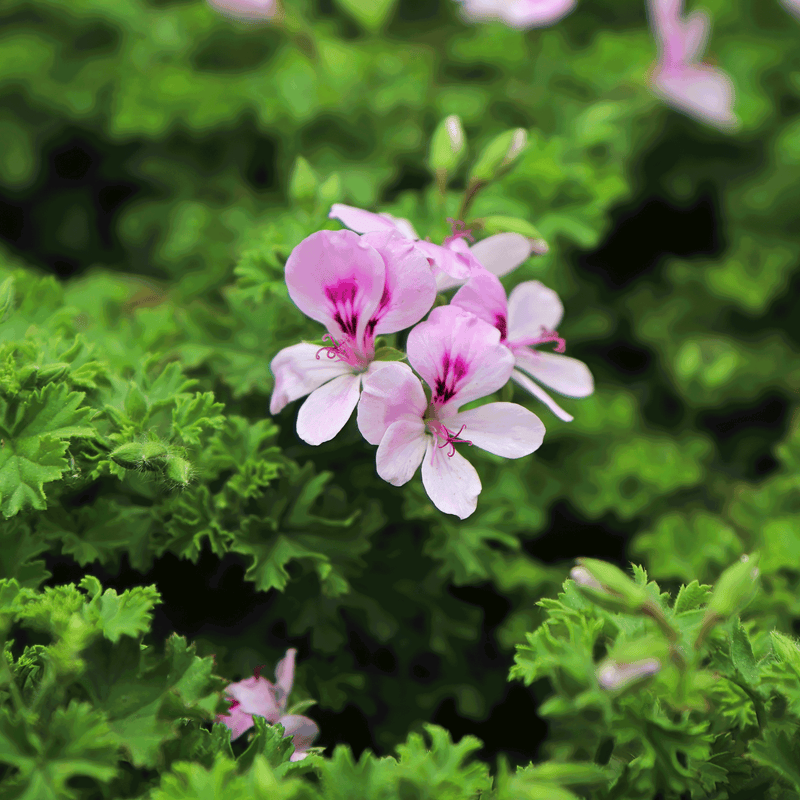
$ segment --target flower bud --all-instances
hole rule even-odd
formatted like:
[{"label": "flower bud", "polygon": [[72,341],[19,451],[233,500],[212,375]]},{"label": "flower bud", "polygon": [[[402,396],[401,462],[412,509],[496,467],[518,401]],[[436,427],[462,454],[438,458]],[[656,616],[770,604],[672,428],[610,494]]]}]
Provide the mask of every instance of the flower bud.
[{"label": "flower bud", "polygon": [[786,663],[800,675],[800,648],[794,640],[778,632],[773,630],[770,634],[772,641],[773,651],[779,661]]},{"label": "flower bud", "polygon": [[182,487],[188,486],[193,476],[194,471],[190,462],[182,457],[176,456],[169,459],[166,466],[166,476],[176,484]]},{"label": "flower bud", "polygon": [[593,589],[602,591],[603,587],[598,581],[593,578],[591,574],[583,567],[575,567],[571,570],[570,575],[571,579],[582,586],[588,587]]},{"label": "flower bud", "polygon": [[304,204],[313,203],[316,199],[318,187],[318,180],[309,163],[302,156],[298,156],[293,167],[289,182],[288,192],[290,200],[299,204]]},{"label": "flower bud", "polygon": [[143,469],[151,471],[159,468],[154,462],[166,458],[168,454],[166,447],[159,442],[131,442],[119,446],[109,454],[109,458],[124,469]]},{"label": "flower bud", "polygon": [[39,385],[43,385],[55,381],[59,380],[66,375],[70,368],[69,364],[65,363],[54,363],[42,368],[38,370],[38,377],[37,381]]},{"label": "flower bud", "polygon": [[758,560],[758,553],[751,556],[744,554],[741,559],[723,572],[714,588],[695,642],[695,650],[700,648],[709,632],[717,623],[728,618],[739,608],[745,604],[752,594],[759,571],[756,565]]},{"label": "flower bud", "polygon": [[[587,558],[577,559],[579,568],[583,568],[593,580],[600,584],[602,593],[621,603],[624,609],[630,611],[638,611],[648,602],[648,596],[646,590],[637,584],[621,570],[613,565],[599,560]],[[584,594],[587,590],[597,595],[599,590],[590,588],[584,583]]]},{"label": "flower bud", "polygon": [[337,202],[341,199],[342,191],[342,183],[340,175],[335,172],[329,175],[320,185],[318,191],[318,195],[322,204],[326,206]]},{"label": "flower bud", "polygon": [[753,557],[744,554],[739,561],[724,571],[715,586],[708,604],[706,612],[706,618],[713,616],[720,620],[727,619],[749,598],[753,590],[759,571],[757,567],[758,555],[754,553]]},{"label": "flower bud", "polygon": [[498,177],[510,168],[527,146],[527,133],[524,129],[521,128],[504,132],[494,139],[483,149],[472,169],[470,183],[485,183]]},{"label": "flower bud", "polygon": [[608,658],[599,666],[596,672],[597,679],[603,689],[610,691],[616,691],[624,688],[635,682],[648,678],[661,670],[661,662],[653,657],[640,660],[628,663],[620,663]]},{"label": "flower bud", "polygon": [[138,387],[132,382],[125,397],[124,406],[125,412],[132,422],[137,423],[142,421],[146,417],[148,410],[148,405],[144,396]]}]

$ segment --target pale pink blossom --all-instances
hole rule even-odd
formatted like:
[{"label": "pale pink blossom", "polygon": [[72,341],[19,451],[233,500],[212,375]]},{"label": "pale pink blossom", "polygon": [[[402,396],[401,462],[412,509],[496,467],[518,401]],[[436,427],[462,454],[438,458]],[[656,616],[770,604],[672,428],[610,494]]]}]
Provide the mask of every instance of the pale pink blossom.
[{"label": "pale pink blossom", "polygon": [[698,10],[682,19],[683,0],[648,0],[651,22],[658,45],[659,57],[651,77],[652,88],[664,101],[683,112],[723,129],[732,129],[738,125],[738,119],[733,112],[734,88],[731,79],[722,69],[700,62],[710,31],[710,20],[706,13]]},{"label": "pale pink blossom", "polygon": [[293,686],[296,650],[292,648],[288,650],[285,656],[276,666],[276,680],[274,684],[258,674],[259,670],[255,671],[254,676],[229,685],[225,691],[232,703],[227,714],[219,715],[216,721],[225,725],[231,730],[231,739],[235,740],[254,725],[253,716],[261,716],[271,724],[280,723],[284,728],[284,737],[291,736],[295,748],[290,760],[297,761],[305,758],[308,750],[319,732],[319,728],[314,721],[305,716],[285,713],[288,697]]},{"label": "pale pink blossom", "polygon": [[792,13],[800,19],[800,0],[781,0],[782,3],[787,10]]},{"label": "pale pink blossom", "polygon": [[475,511],[481,483],[476,470],[456,449],[456,444],[473,445],[506,458],[519,458],[530,454],[542,444],[545,428],[537,416],[514,403],[491,403],[462,412],[458,408],[469,402],[493,393],[506,383],[513,368],[513,356],[501,343],[498,330],[477,317],[451,305],[434,308],[427,321],[419,324],[410,331],[407,344],[409,362],[432,390],[429,402],[422,384],[407,365],[394,362],[366,378],[357,417],[359,428],[368,442],[378,445],[376,468],[381,478],[398,487],[409,481],[421,465],[422,481],[427,494],[438,509],[464,519]]},{"label": "pale pink blossom", "polygon": [[257,22],[272,19],[276,14],[278,10],[277,0],[209,0],[210,5],[225,15],[241,21]]},{"label": "pale pink blossom", "polygon": [[322,348],[309,343],[301,343],[282,349],[271,362],[275,383],[269,411],[275,415],[291,401],[309,395],[299,410],[296,433],[305,441],[314,445],[330,440],[342,429],[358,402],[362,378],[386,363],[374,361],[376,335],[400,331],[419,321],[430,309],[435,299],[436,288],[428,263],[411,242],[391,230],[359,236],[352,231],[317,231],[297,245],[287,260],[285,274],[290,297],[303,313],[326,326],[328,332],[323,339],[331,343]]},{"label": "pale pink blossom", "polygon": [[428,260],[434,273],[437,289],[443,291],[465,283],[474,269],[487,269],[497,275],[504,275],[516,268],[528,258],[534,246],[530,239],[515,233],[502,233],[490,236],[471,247],[464,241],[473,237],[460,223],[453,223],[453,233],[439,245],[420,239],[409,220],[382,213],[378,214],[342,204],[333,204],[328,217],[338,220],[351,229],[360,233],[394,230],[407,239],[412,241]]},{"label": "pale pink blossom", "polygon": [[[531,378],[565,396],[577,398],[592,394],[594,386],[592,375],[583,362],[560,354],[565,350],[565,343],[556,330],[563,315],[563,307],[556,293],[537,281],[524,282],[515,287],[508,299],[500,281],[491,272],[476,273],[454,296],[451,303],[472,313],[495,326],[499,333],[501,342],[513,355],[515,367],[510,375],[512,379],[549,407],[557,416],[566,421],[572,421],[573,417],[565,411]],[[555,352],[543,352],[534,348],[549,343],[555,344]]]},{"label": "pale pink blossom", "polygon": [[475,21],[500,21],[514,28],[525,29],[548,26],[558,21],[574,9],[577,0],[460,0],[463,4],[463,13],[466,18]]}]

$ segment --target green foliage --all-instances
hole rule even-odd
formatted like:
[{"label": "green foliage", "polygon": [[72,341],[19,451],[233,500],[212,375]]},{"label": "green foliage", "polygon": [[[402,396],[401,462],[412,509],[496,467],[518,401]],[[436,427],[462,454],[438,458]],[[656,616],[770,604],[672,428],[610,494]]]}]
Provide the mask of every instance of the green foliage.
[{"label": "green foliage", "polygon": [[[661,107],[646,89],[656,51],[640,2],[607,11],[587,1],[553,28],[524,33],[496,24],[462,24],[456,3],[285,0],[283,17],[259,26],[230,21],[204,1],[9,0],[0,10],[0,130],[4,231],[13,241],[16,211],[24,222],[17,243],[29,265],[0,252],[0,614],[8,629],[0,701],[0,794],[13,798],[331,797],[610,798],[665,797],[796,797],[799,649],[788,635],[800,620],[798,511],[797,322],[792,307],[798,264],[797,30],[780,3],[704,1],[715,22],[709,58],[732,74],[743,131],[726,139]],[[536,240],[535,254],[504,282],[538,279],[557,290],[566,308],[560,332],[597,378],[593,397],[562,402],[576,420],[566,425],[512,386],[503,397],[532,407],[548,426],[545,445],[531,458],[508,461],[470,450],[484,485],[477,513],[463,522],[436,513],[416,478],[401,489],[376,478],[373,453],[351,424],[333,444],[308,449],[294,435],[296,403],[269,420],[270,361],[281,348],[323,333],[289,301],[282,270],[292,248],[313,231],[338,225],[326,216],[335,201],[408,217],[422,237],[443,240],[447,217],[462,219],[478,238],[510,229]],[[324,710],[354,706],[376,722],[375,740],[387,758],[337,747],[329,757],[289,763],[290,744],[260,721],[240,744],[211,722],[224,704],[209,652],[228,679],[248,674],[275,637],[308,643],[308,684]],[[470,736],[455,743],[441,727],[415,734],[446,700],[464,717],[482,721],[504,695],[502,660],[533,630],[517,657],[516,676],[552,690],[539,711],[553,724],[545,762],[488,773]],[[124,582],[177,559],[190,560],[209,582],[240,575],[257,593],[254,614],[237,579],[230,580],[232,613],[204,627],[197,649],[164,630],[148,639],[157,590]],[[604,529],[622,537],[660,587],[638,574],[627,583],[629,615],[608,609],[620,598],[581,593],[570,583],[552,600],[566,570],[546,552],[553,542],[591,557]],[[662,256],[626,239],[624,248],[584,259],[609,233],[614,208],[634,208],[655,197],[672,208],[662,250],[687,253],[682,236],[706,206],[714,209],[714,233],[700,255]],[[612,691],[600,686],[600,669],[658,657],[665,666]],[[49,580],[65,565],[122,577],[115,591],[89,576],[63,587]],[[744,553],[760,552],[758,592],[747,569],[727,586],[718,577]],[[159,581],[173,622],[190,615],[196,597]],[[462,600],[476,593],[501,594],[510,611],[495,631],[496,616]],[[470,146],[451,159],[442,119],[458,115]],[[68,170],[72,141],[92,156],[84,178]],[[391,674],[362,663],[384,647],[397,657]],[[32,266],[76,265],[76,276],[57,282]],[[499,651],[491,668],[473,656],[485,636]],[[409,678],[424,657],[440,664],[427,681]],[[379,357],[401,358],[403,337],[389,337]],[[516,130],[527,131],[527,145],[505,163]],[[114,208],[108,193],[134,190]]]},{"label": "green foliage", "polygon": [[[611,611],[583,596],[569,579],[557,599],[539,600],[546,619],[518,648],[511,677],[530,684],[545,677],[552,691],[538,712],[551,721],[549,749],[555,760],[578,757],[607,767],[606,776],[596,773],[596,781],[608,787],[591,791],[586,797],[646,798],[660,792],[672,797],[688,791],[693,797],[720,797],[773,784],[773,790],[759,797],[784,797],[778,777],[796,786],[795,756],[797,719],[787,717],[800,711],[800,650],[795,643],[775,630],[770,642],[736,617],[723,624],[712,603],[716,592],[695,582],[682,586],[674,602],[640,571],[640,584],[665,615],[666,625],[657,624],[649,610]],[[643,659],[656,660],[657,669],[641,669]],[[708,632],[705,621],[711,615],[719,624]]]}]

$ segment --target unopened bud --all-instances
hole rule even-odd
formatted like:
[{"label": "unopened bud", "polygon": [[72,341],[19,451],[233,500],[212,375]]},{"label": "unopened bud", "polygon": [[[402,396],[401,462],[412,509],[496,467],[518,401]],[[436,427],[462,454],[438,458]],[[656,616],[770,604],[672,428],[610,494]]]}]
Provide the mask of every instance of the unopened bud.
[{"label": "unopened bud", "polygon": [[460,118],[456,115],[449,115],[437,127],[431,139],[430,156],[430,167],[436,173],[444,173],[445,175],[455,169],[458,165],[465,149],[465,137]]},{"label": "unopened bud", "polygon": [[778,632],[773,630],[770,634],[772,641],[773,651],[779,660],[788,664],[797,672],[800,673],[800,648],[794,640]]},{"label": "unopened bud", "polygon": [[498,177],[510,168],[527,146],[527,132],[521,128],[504,132],[490,142],[479,155],[470,175],[470,183],[485,183]]},{"label": "unopened bud", "polygon": [[125,398],[124,405],[125,412],[133,423],[137,423],[142,421],[147,414],[148,408],[147,402],[144,396],[136,384],[131,383]]},{"label": "unopened bud", "polygon": [[38,373],[38,382],[40,385],[59,380],[67,374],[70,368],[70,365],[66,363],[54,363],[41,368]]},{"label": "unopened bud", "polygon": [[570,573],[570,578],[578,584],[594,589],[602,591],[603,587],[598,581],[593,578],[591,574],[583,567],[574,567]]},{"label": "unopened bud", "polygon": [[166,466],[166,476],[176,484],[183,487],[188,486],[193,476],[193,469],[191,464],[187,459],[177,456],[169,459]]},{"label": "unopened bud", "polygon": [[707,614],[714,614],[721,619],[725,619],[732,615],[749,597],[752,592],[759,573],[757,566],[758,556],[743,555],[739,561],[724,571],[715,586],[707,608]]},{"label": "unopened bud", "polygon": [[527,131],[521,128],[514,131],[511,143],[502,166],[508,166],[522,153],[527,146],[528,140]]},{"label": "unopened bud", "polygon": [[751,556],[743,555],[740,560],[724,571],[715,585],[695,644],[696,649],[700,647],[711,628],[719,622],[728,618],[738,610],[752,595],[759,572],[757,567],[758,553]]},{"label": "unopened bud", "polygon": [[288,193],[290,199],[296,203],[303,204],[313,203],[316,199],[318,188],[318,179],[307,160],[301,156],[298,156],[293,167],[289,182]]},{"label": "unopened bud", "polygon": [[645,679],[659,672],[661,668],[661,662],[653,657],[627,663],[621,663],[611,660],[604,661],[595,672],[601,687],[608,691],[616,691],[624,688],[635,682]]},{"label": "unopened bud", "polygon": [[162,460],[168,456],[168,452],[165,446],[159,442],[131,442],[119,446],[109,454],[109,458],[120,466],[126,469],[142,469],[152,471],[158,469],[156,462]]},{"label": "unopened bud", "polygon": [[596,582],[600,584],[603,592],[620,601],[628,611],[636,611],[642,608],[649,599],[645,589],[637,584],[620,569],[614,565],[595,559],[582,558],[577,559],[579,567],[585,569]]}]

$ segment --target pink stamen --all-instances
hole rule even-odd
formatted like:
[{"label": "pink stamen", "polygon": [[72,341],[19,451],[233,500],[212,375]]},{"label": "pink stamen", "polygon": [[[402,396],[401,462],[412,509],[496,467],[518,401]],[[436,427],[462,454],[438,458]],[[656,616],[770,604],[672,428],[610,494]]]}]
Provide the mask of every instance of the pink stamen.
[{"label": "pink stamen", "polygon": [[546,343],[552,342],[556,343],[556,347],[554,348],[554,352],[561,353],[565,352],[566,347],[566,343],[564,339],[560,337],[557,331],[548,330],[545,326],[541,326],[540,331],[540,337],[529,341],[519,342],[519,344],[534,346]]},{"label": "pink stamen", "polygon": [[[451,458],[455,453],[455,443],[464,443],[472,447],[472,442],[465,439],[459,438],[466,425],[462,425],[458,432],[454,434],[450,431],[441,423],[434,421],[430,421],[429,426],[434,429],[432,431],[435,439],[443,439],[442,443],[436,446],[441,449],[449,445],[451,449],[446,455]],[[432,457],[431,461],[433,461],[433,452]]]},{"label": "pink stamen", "polygon": [[474,242],[474,237],[471,233],[471,229],[466,229],[466,224],[462,221],[457,221],[452,218],[447,218],[447,222],[450,223],[452,232],[450,236],[446,237],[443,242],[443,246],[447,246],[452,242],[461,238],[466,239],[471,242]]},{"label": "pink stamen", "polygon": [[319,360],[321,351],[326,351],[326,357],[330,359],[341,361],[351,364],[357,363],[358,359],[355,354],[351,345],[345,341],[339,342],[331,335],[327,333],[322,337],[323,341],[330,340],[332,344],[319,348],[316,354],[316,359]]},{"label": "pink stamen", "polygon": [[259,678],[260,676],[261,671],[265,668],[265,665],[258,665],[254,670],[254,677]]}]

